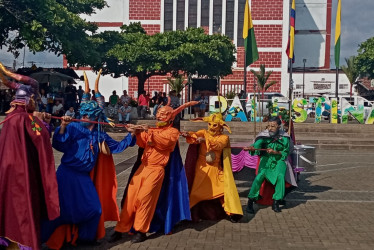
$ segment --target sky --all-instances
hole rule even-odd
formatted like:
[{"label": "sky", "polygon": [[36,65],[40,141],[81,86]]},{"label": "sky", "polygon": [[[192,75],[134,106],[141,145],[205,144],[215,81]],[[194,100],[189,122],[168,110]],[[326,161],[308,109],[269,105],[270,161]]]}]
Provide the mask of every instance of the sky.
[{"label": "sky", "polygon": [[[342,0],[341,27],[341,50],[340,65],[344,65],[345,61],[344,58],[348,58],[353,55],[357,55],[357,51],[359,44],[374,36],[374,0]],[[13,58],[12,54],[9,53],[2,50],[0,56],[0,61],[2,62],[7,66],[12,66],[14,61],[16,59],[16,68],[23,67],[21,66],[30,67],[33,62],[39,67],[62,67],[63,60],[62,56],[58,57],[56,55],[48,53],[37,53],[34,55],[26,50],[25,56],[23,56],[23,50],[17,59]],[[332,17],[331,48],[331,67],[335,69],[334,60],[335,23],[336,16],[337,0],[332,0]]]},{"label": "sky", "polygon": [[[342,7],[341,14],[341,44],[340,61],[340,65],[345,65],[345,61],[344,58],[349,58],[350,56],[357,55],[357,51],[360,43],[365,42],[369,38],[374,37],[374,0],[341,0]],[[332,0],[332,31],[331,35],[332,39],[331,44],[331,67],[335,68],[334,61],[334,51],[335,33],[336,11],[338,0]]]}]

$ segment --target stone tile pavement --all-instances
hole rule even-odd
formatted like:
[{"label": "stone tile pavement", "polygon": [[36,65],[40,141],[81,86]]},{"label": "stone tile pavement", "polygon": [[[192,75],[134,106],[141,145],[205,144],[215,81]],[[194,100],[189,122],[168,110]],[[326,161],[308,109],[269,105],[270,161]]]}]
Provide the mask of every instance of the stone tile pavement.
[{"label": "stone tile pavement", "polygon": [[[107,235],[100,246],[94,247],[79,246],[75,248],[68,247],[64,249],[216,249],[358,249],[374,249],[374,155],[367,153],[325,150],[317,152],[317,172],[301,173],[299,187],[286,197],[287,203],[280,214],[275,213],[268,207],[255,205],[256,215],[245,214],[240,223],[232,223],[228,220],[214,221],[204,221],[199,223],[183,222],[176,226],[172,235],[150,234],[149,239],[142,243],[130,244],[130,236],[126,236],[120,241],[116,243],[108,243],[107,241],[116,223],[111,222],[106,224],[107,230]],[[117,169],[121,169],[117,174],[119,186],[118,201],[121,197],[131,169],[124,169],[123,166],[135,156],[138,148],[134,147],[114,156]],[[246,168],[239,173],[234,173],[243,206],[245,208],[247,194],[254,176],[254,170]],[[181,156],[185,157],[187,147],[181,143]],[[56,152],[56,166],[62,155]],[[115,139],[120,139],[118,135],[113,135]]]}]

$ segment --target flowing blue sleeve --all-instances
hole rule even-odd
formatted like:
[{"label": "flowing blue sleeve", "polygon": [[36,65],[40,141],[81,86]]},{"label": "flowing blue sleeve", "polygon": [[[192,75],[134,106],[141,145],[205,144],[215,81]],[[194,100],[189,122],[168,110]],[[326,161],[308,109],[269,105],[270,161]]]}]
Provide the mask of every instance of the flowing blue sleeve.
[{"label": "flowing blue sleeve", "polygon": [[65,129],[65,132],[62,134],[59,133],[60,129],[60,126],[56,128],[53,136],[52,145],[55,149],[61,152],[66,152],[69,148],[70,141],[74,140],[77,131],[69,124]]},{"label": "flowing blue sleeve", "polygon": [[111,153],[119,153],[123,151],[128,147],[131,147],[135,145],[136,143],[136,137],[131,135],[131,133],[128,134],[122,141],[118,142],[113,139],[107,134],[105,132],[104,137],[104,138],[107,144],[111,151]]}]

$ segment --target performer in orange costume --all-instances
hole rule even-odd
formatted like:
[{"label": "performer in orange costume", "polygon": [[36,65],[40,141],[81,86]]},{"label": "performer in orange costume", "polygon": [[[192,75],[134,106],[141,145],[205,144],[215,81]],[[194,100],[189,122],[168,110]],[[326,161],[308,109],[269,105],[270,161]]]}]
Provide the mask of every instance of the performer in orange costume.
[{"label": "performer in orange costume", "polygon": [[242,217],[243,213],[239,197],[232,173],[231,162],[231,153],[229,136],[222,134],[224,128],[231,132],[230,128],[224,122],[221,114],[213,114],[208,117],[200,118],[196,119],[208,122],[208,130],[203,129],[196,132],[185,132],[181,135],[186,137],[186,141],[191,144],[200,144],[198,152],[198,157],[196,163],[189,161],[194,157],[189,152],[193,150],[191,146],[187,154],[185,167],[190,188],[190,205],[192,218],[195,222],[200,219],[209,219],[214,220],[223,218],[229,215],[232,222],[236,222]]},{"label": "performer in orange costume", "polygon": [[173,151],[177,143],[179,136],[179,131],[171,126],[176,115],[185,108],[196,104],[198,102],[188,102],[174,110],[169,106],[165,106],[159,109],[156,116],[157,122],[157,128],[151,128],[140,133],[136,132],[137,143],[140,148],[144,148],[144,152],[142,157],[141,164],[130,181],[121,214],[114,233],[109,241],[112,242],[119,240],[124,232],[128,232],[133,228],[136,232],[131,242],[135,243],[144,241],[146,238],[146,234],[149,230],[154,214],[162,186],[165,172],[164,169],[168,162],[170,155]]}]

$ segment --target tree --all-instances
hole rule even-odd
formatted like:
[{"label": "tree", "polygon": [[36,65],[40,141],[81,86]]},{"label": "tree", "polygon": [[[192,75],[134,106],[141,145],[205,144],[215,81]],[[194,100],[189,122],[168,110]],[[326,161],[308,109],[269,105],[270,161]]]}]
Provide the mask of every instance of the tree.
[{"label": "tree", "polygon": [[69,60],[71,55],[75,55],[76,57],[86,51],[87,47],[90,43],[89,37],[89,33],[95,32],[97,28],[95,24],[87,22],[78,15],[83,14],[89,15],[95,13],[95,10],[104,8],[106,4],[105,0],[68,0],[45,1],[39,0],[0,0],[0,47],[6,46],[16,57],[20,54],[18,51],[26,46],[33,52],[48,51],[58,54],[65,54]]},{"label": "tree", "polygon": [[251,71],[255,76],[257,78],[257,82],[258,86],[259,87],[262,94],[262,99],[264,99],[264,92],[273,85],[277,83],[276,81],[270,81],[268,84],[267,82],[269,78],[273,71],[271,71],[265,72],[265,66],[266,65],[262,64],[260,66],[260,70],[261,71],[257,72],[252,69],[251,70]]},{"label": "tree", "polygon": [[185,79],[182,74],[177,75],[174,79],[170,77],[167,77],[168,83],[170,87],[171,90],[175,90],[178,95],[184,88],[185,87],[184,82]]},{"label": "tree", "polygon": [[350,97],[352,97],[352,87],[353,85],[356,81],[359,74],[355,66],[355,61],[356,57],[355,56],[351,56],[351,57],[345,59],[347,65],[345,67],[344,65],[341,67],[343,71],[347,77],[350,83]]},{"label": "tree", "polygon": [[355,64],[356,68],[360,75],[367,75],[371,78],[374,79],[374,37],[372,37],[367,40],[359,45],[358,54],[356,58]]},{"label": "tree", "polygon": [[235,51],[235,47],[232,42],[228,37],[220,35],[205,35],[203,28],[190,28],[185,31],[178,30],[161,33],[157,33],[153,35],[147,35],[140,23],[131,23],[133,24],[121,26],[121,32],[116,33],[115,31],[99,34],[92,36],[92,56],[83,60],[77,58],[71,62],[80,65],[87,65],[91,66],[96,70],[103,68],[103,74],[113,74],[114,78],[123,75],[129,77],[137,77],[138,81],[138,92],[141,93],[144,89],[144,84],[148,78],[157,75],[165,75],[170,74],[175,77],[182,73],[187,74],[195,74],[197,71],[200,76],[216,77],[218,76],[222,77],[232,73],[231,67],[235,59],[234,55]]},{"label": "tree", "polygon": [[[261,98],[264,102],[264,92],[273,85],[277,83],[277,82],[273,80],[268,83],[267,82],[269,78],[273,71],[271,71],[265,72],[265,66],[266,65],[262,64],[260,66],[260,71],[258,72],[254,71],[252,68],[251,71],[255,76],[257,79],[257,83],[260,90],[262,94]],[[261,116],[262,114],[263,110],[262,106],[264,105],[260,105],[261,109]],[[261,102],[259,101],[258,103],[260,104]]]}]

